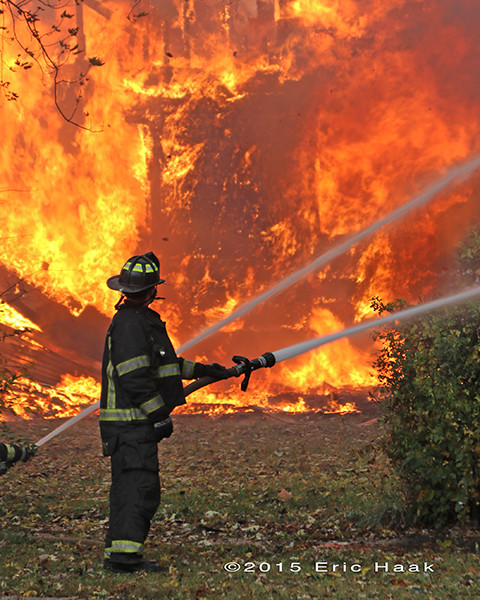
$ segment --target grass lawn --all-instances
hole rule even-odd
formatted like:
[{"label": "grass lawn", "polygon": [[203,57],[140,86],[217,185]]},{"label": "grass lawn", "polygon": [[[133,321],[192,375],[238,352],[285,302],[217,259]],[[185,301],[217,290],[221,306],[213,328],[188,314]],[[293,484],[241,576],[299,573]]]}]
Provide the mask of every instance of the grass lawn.
[{"label": "grass lawn", "polygon": [[[89,417],[46,444],[30,463],[17,465],[0,479],[0,598],[50,597],[60,598],[265,600],[270,599],[448,599],[480,598],[479,531],[459,528],[439,532],[406,527],[401,487],[376,447],[380,426],[363,415],[316,415],[237,415],[214,419],[198,416],[176,415],[174,436],[160,444],[162,501],[146,545],[147,558],[158,560],[166,567],[162,574],[116,575],[102,570],[103,544],[108,515],[109,461],[102,458],[96,417]],[[36,419],[11,423],[11,430],[35,442],[62,421]]]}]

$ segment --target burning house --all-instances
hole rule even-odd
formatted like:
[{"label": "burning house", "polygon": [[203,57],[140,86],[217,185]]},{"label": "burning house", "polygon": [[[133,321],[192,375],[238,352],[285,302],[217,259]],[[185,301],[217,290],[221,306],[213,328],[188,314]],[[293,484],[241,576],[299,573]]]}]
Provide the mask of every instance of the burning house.
[{"label": "burning house", "polygon": [[[6,332],[27,326],[31,333],[5,338],[1,352],[8,364],[31,373],[13,402],[13,410],[23,417],[28,409],[52,416],[70,415],[81,404],[96,400],[102,342],[117,297],[104,284],[128,255],[153,250],[161,257],[165,301],[158,307],[177,346],[353,232],[360,230],[413,197],[424,185],[441,177],[450,167],[479,155],[478,87],[480,82],[477,35],[480,8],[474,0],[233,0],[172,0],[164,1],[88,0],[65,9],[71,41],[55,55],[55,86],[48,68],[21,68],[19,40],[26,49],[33,46],[17,28],[17,40],[4,33],[2,81],[19,97],[3,96],[0,193],[3,229],[0,274],[3,303],[0,314]],[[188,351],[187,358],[227,363],[233,354],[252,356],[348,326],[371,316],[370,298],[419,300],[442,292],[450,278],[453,250],[480,215],[477,174],[403,220],[352,247],[348,252]],[[331,410],[341,409],[332,395],[340,390],[368,390],[374,383],[372,344],[369,335],[329,345],[257,377],[246,401],[230,381],[191,396],[188,411],[201,404],[223,411],[248,404],[287,410],[308,410],[316,397],[331,394]],[[53,44],[51,30],[61,11],[50,10],[37,25]]]}]

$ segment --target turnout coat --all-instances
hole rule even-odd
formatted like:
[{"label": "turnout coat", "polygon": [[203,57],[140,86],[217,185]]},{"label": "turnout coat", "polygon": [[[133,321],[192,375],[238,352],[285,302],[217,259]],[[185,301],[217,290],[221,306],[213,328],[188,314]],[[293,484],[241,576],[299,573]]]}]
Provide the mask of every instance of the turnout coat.
[{"label": "turnout coat", "polygon": [[194,379],[195,362],[177,357],[167,333],[165,324],[157,313],[146,306],[126,300],[119,308],[110,325],[106,338],[102,364],[102,388],[100,404],[100,427],[105,457],[111,455],[115,447],[117,437],[121,434],[137,435],[143,439],[148,438],[149,431],[153,436],[153,424],[166,418],[175,407],[186,403],[181,379]]}]

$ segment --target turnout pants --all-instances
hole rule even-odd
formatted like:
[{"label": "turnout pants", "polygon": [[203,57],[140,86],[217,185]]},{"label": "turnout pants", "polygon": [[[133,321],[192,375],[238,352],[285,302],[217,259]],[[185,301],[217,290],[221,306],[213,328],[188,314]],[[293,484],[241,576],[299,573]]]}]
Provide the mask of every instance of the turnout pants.
[{"label": "turnout pants", "polygon": [[160,489],[157,442],[129,439],[128,435],[123,434],[118,437],[111,459],[112,481],[110,491],[110,507],[109,526],[105,546],[105,558],[109,558],[113,562],[128,564],[134,564],[143,561],[143,545],[150,528],[151,521],[160,503]]}]

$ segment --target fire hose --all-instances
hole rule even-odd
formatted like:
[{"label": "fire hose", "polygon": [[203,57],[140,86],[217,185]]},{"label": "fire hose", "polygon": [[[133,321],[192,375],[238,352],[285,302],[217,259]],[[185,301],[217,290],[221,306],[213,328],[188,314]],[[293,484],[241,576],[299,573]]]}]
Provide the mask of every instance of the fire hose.
[{"label": "fire hose", "polygon": [[[381,327],[388,324],[407,320],[432,311],[454,304],[463,303],[480,295],[480,285],[465,291],[448,297],[442,298],[417,306],[398,311],[381,318],[371,319],[336,332],[319,337],[272,352],[265,353],[258,358],[252,360],[239,356],[234,356],[233,361],[237,364],[227,369],[227,378],[245,375],[241,385],[241,390],[246,391],[249,383],[251,373],[255,370],[266,367],[272,367],[277,363],[293,358],[314,349],[346,337],[352,336],[370,329]],[[57,435],[88,415],[96,411],[99,407],[99,402],[96,402],[55,429],[36,443],[36,448],[40,447]],[[210,377],[203,377],[186,386],[183,391],[186,397],[195,391],[218,380]]]},{"label": "fire hose", "polygon": [[[234,356],[232,360],[237,364],[227,369],[227,378],[238,377],[244,373],[245,377],[242,382],[241,387],[242,391],[246,391],[249,381],[251,372],[260,368],[274,366],[275,362],[275,356],[271,353],[266,353],[256,359],[250,360],[240,356]],[[36,448],[40,447],[57,435],[88,415],[98,410],[100,403],[96,402],[55,429],[40,440],[35,444]],[[185,397],[197,390],[218,380],[210,377],[203,377],[184,387],[184,393]]]},{"label": "fire hose", "polygon": [[[231,359],[237,364],[227,369],[227,378],[244,376],[241,386],[242,391],[246,392],[252,371],[266,367],[273,367],[276,361],[273,353],[267,352],[258,358],[250,360],[242,356],[235,356]],[[96,402],[55,429],[45,436],[33,446],[37,449],[65,430],[95,411],[98,410],[100,403]],[[188,385],[184,389],[185,398],[195,391],[218,380],[211,377],[202,377]],[[0,463],[0,475],[4,474],[16,463],[12,462]],[[33,451],[28,454],[33,454]]]}]

